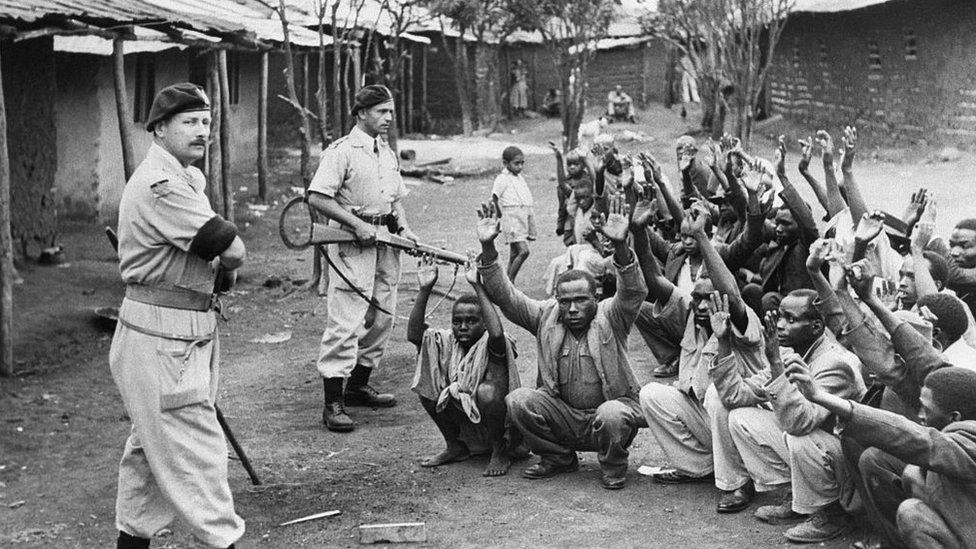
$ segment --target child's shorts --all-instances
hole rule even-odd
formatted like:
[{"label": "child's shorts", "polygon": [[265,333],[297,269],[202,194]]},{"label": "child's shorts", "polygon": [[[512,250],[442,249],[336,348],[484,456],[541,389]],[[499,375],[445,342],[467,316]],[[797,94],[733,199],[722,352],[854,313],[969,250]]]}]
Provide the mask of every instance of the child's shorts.
[{"label": "child's shorts", "polygon": [[535,240],[537,236],[536,231],[534,215],[532,207],[528,206],[502,206],[501,231],[507,243],[524,242],[528,240]]}]

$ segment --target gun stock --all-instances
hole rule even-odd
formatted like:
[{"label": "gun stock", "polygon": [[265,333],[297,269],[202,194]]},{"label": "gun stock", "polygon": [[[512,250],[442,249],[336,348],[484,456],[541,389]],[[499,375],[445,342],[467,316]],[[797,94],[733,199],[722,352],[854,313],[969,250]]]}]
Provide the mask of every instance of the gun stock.
[{"label": "gun stock", "polygon": [[[378,231],[376,241],[380,245],[385,245],[397,249],[402,250],[411,255],[419,255],[428,254],[439,260],[461,265],[466,264],[467,256],[420,243],[415,243],[411,240],[382,231]],[[310,245],[321,245],[356,241],[355,235],[346,229],[321,223],[313,223]]]}]

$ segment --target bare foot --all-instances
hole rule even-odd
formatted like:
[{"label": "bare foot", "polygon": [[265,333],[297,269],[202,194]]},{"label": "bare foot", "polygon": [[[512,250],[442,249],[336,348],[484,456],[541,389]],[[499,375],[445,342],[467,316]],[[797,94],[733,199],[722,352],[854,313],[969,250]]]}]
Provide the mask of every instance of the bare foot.
[{"label": "bare foot", "polygon": [[497,447],[492,452],[491,458],[482,476],[494,477],[506,475],[512,463],[512,458],[506,449]]},{"label": "bare foot", "polygon": [[464,444],[459,444],[455,445],[449,445],[441,452],[433,456],[431,456],[423,460],[420,465],[428,468],[455,462],[460,462],[469,459],[470,454],[467,448]]}]

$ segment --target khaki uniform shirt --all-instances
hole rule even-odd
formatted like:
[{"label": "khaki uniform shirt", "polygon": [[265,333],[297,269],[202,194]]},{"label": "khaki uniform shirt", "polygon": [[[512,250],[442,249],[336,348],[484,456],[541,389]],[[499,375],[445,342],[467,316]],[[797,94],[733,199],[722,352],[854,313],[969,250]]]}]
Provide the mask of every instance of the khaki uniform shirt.
[{"label": "khaki uniform shirt", "polygon": [[308,188],[308,192],[317,192],[335,199],[343,208],[360,215],[384,215],[392,212],[393,203],[405,197],[408,192],[400,175],[398,162],[394,152],[381,138],[372,138],[357,126],[352,129],[348,135],[334,142],[322,153],[319,166]]},{"label": "khaki uniform shirt", "polygon": [[150,147],[146,157],[133,174],[126,186],[121,199],[118,226],[120,270],[124,282],[169,287],[179,287],[209,294],[213,290],[214,276],[213,262],[205,260],[189,252],[190,244],[201,228],[216,215],[204,193],[207,180],[197,167],[184,168],[176,158],[154,142]]}]

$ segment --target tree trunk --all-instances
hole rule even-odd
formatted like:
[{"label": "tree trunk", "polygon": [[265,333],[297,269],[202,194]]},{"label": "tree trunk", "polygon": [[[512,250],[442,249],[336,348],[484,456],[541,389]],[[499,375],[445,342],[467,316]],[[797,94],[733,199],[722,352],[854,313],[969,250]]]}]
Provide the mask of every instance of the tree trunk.
[{"label": "tree trunk", "polygon": [[474,117],[474,113],[468,80],[470,73],[470,67],[467,56],[467,47],[462,39],[458,38],[456,42],[454,52],[455,68],[454,72],[455,76],[455,81],[458,93],[461,112],[462,133],[465,135],[471,135],[474,130],[473,123]]},{"label": "tree trunk", "polygon": [[222,212],[224,207],[222,194],[223,188],[221,177],[221,156],[222,156],[220,135],[221,121],[221,103],[220,96],[221,92],[217,56],[216,51],[210,54],[208,77],[208,85],[211,102],[211,122],[207,160],[207,169],[208,183],[206,189],[206,193],[215,212]]},{"label": "tree trunk", "polygon": [[486,43],[480,43],[476,45],[475,60],[475,87],[477,94],[478,126],[480,130],[494,131],[500,119],[501,113],[498,84],[498,49]]},{"label": "tree trunk", "polygon": [[227,65],[227,50],[221,49],[218,54],[218,68],[220,96],[220,129],[219,134],[221,153],[220,165],[223,205],[223,215],[226,220],[234,223],[234,188],[231,175],[231,155],[230,136],[231,132],[230,115],[230,98]]},{"label": "tree trunk", "polygon": [[130,178],[135,168],[134,152],[132,142],[132,137],[129,124],[132,119],[127,96],[124,65],[124,48],[123,39],[119,37],[113,40],[113,76],[118,120],[121,142],[125,182]]},{"label": "tree trunk", "polygon": [[269,52],[265,51],[261,55],[258,107],[258,140],[257,144],[258,152],[257,164],[258,184],[258,197],[263,202],[267,202],[268,170],[267,132],[268,104]]},{"label": "tree trunk", "polygon": [[718,84],[716,80],[709,76],[701,76],[699,80],[700,93],[702,112],[701,128],[704,133],[711,135],[718,108]]},{"label": "tree trunk", "polygon": [[14,367],[13,348],[13,285],[15,274],[13,263],[13,243],[11,229],[10,190],[10,166],[7,139],[7,125],[2,76],[0,74],[0,376],[12,376]]}]

